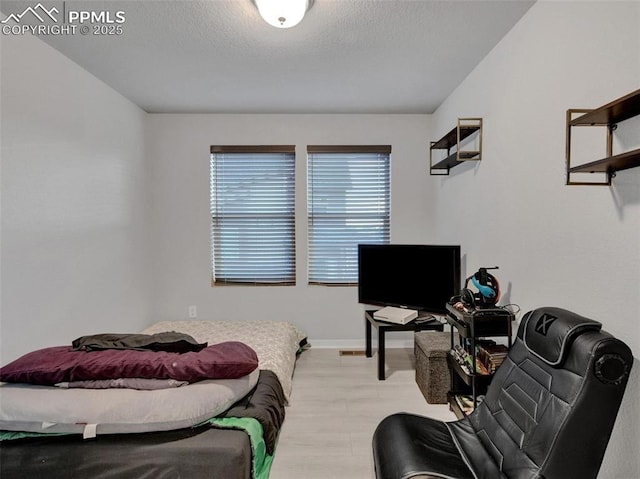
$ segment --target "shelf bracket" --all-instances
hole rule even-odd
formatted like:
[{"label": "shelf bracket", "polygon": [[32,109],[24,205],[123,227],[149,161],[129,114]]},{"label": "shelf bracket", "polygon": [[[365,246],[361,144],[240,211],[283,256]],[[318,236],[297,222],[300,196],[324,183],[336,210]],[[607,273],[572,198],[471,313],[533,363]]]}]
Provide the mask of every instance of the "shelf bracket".
[{"label": "shelf bracket", "polygon": [[[449,174],[450,167],[446,167],[446,169],[442,168],[434,168],[433,158],[433,154],[434,146],[436,143],[435,141],[431,141],[430,144],[429,156],[430,164],[430,175],[435,176],[448,176]],[[450,149],[447,149],[447,155],[449,155]]]},{"label": "shelf bracket", "polygon": [[[610,186],[611,184],[612,173],[609,168],[605,173],[606,177],[605,181],[592,181],[574,181],[571,175],[576,172],[571,163],[571,138],[572,128],[576,126],[571,124],[574,119],[574,115],[578,114],[582,115],[593,112],[593,109],[568,109],[566,115],[566,185],[587,185]],[[607,155],[611,156],[613,140],[612,130],[609,126],[607,129]],[[604,126],[592,124],[586,126]],[[586,125],[578,125],[582,127]],[[590,174],[594,172],[586,172]]]}]

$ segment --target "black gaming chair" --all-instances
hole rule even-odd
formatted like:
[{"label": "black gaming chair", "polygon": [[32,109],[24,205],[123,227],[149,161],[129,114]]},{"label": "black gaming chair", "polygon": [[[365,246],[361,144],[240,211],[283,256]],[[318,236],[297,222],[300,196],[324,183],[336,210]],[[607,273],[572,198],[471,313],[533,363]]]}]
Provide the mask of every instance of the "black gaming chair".
[{"label": "black gaming chair", "polygon": [[600,323],[558,308],[541,308],[528,313],[523,317],[514,343],[506,359],[494,377],[483,402],[467,417],[458,421],[446,423],[429,418],[405,413],[395,414],[385,418],[378,426],[372,439],[377,479],[441,478],[454,479],[589,479],[597,476],[625,389],[633,359],[630,349],[622,342],[601,330]]}]

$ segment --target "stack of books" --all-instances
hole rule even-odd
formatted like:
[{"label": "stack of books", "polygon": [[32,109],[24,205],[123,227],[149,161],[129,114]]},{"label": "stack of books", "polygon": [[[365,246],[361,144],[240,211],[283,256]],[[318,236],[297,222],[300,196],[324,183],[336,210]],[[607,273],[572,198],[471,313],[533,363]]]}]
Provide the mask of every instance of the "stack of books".
[{"label": "stack of books", "polygon": [[[483,341],[476,345],[476,361],[475,370],[477,374],[484,375],[491,375],[495,373],[497,369],[502,363],[508,354],[507,346],[496,344],[492,341]],[[449,352],[452,356],[461,367],[467,374],[472,374],[473,370],[473,357],[464,347],[457,345]]]},{"label": "stack of books", "polygon": [[508,348],[504,345],[486,342],[485,344],[484,342],[476,346],[476,354],[478,362],[480,362],[488,374],[494,374],[506,357],[508,353]]}]

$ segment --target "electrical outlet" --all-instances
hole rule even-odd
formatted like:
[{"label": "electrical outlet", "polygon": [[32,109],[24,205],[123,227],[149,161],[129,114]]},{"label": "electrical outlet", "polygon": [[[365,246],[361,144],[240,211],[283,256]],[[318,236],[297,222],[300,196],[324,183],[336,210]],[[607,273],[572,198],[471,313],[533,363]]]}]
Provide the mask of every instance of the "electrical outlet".
[{"label": "electrical outlet", "polygon": [[197,308],[195,305],[191,305],[188,309],[188,314],[189,318],[197,318]]}]

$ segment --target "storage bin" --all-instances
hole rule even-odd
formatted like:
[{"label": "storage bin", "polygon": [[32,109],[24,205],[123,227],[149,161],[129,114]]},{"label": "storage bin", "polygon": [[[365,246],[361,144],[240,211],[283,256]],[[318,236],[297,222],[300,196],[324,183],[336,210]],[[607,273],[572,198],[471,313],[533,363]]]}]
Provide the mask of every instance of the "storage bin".
[{"label": "storage bin", "polygon": [[451,386],[450,373],[447,363],[446,357],[451,347],[451,339],[450,332],[439,332],[425,331],[423,332],[416,332],[414,336],[414,351],[416,367],[415,372],[415,380],[420,390],[428,403],[433,404],[447,404],[447,394]]}]

